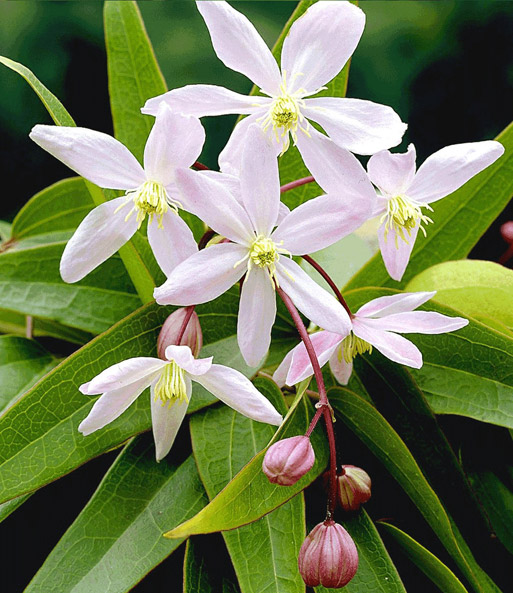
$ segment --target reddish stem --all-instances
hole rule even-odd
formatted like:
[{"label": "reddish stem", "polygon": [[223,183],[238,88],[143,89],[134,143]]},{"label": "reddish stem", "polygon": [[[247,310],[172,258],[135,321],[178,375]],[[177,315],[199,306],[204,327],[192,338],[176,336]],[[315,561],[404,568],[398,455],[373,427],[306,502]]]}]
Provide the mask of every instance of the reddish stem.
[{"label": "reddish stem", "polygon": [[178,336],[176,340],[176,344],[180,346],[182,340],[188,324],[194,312],[195,306],[196,305],[192,305],[192,306],[187,307],[187,312],[185,316],[179,331]]},{"label": "reddish stem", "polygon": [[216,234],[215,230],[209,229],[203,234],[198,243],[198,249],[200,250],[205,248],[208,243]]},{"label": "reddish stem", "polygon": [[191,166],[198,170],[211,170],[207,166],[197,161]]},{"label": "reddish stem", "polygon": [[300,256],[306,261],[324,278],[331,288],[338,299],[344,307],[351,318],[353,316],[349,307],[343,296],[338,288],[336,284],[329,275],[319,263],[314,260],[311,256],[307,255]]},{"label": "reddish stem", "polygon": [[281,186],[280,191],[282,193],[286,192],[295,188],[315,181],[314,177],[313,176],[309,176],[307,177],[301,178]]},{"label": "reddish stem", "polygon": [[510,244],[508,248],[501,256],[498,260],[498,263],[504,265],[513,257],[513,243],[511,244]]}]

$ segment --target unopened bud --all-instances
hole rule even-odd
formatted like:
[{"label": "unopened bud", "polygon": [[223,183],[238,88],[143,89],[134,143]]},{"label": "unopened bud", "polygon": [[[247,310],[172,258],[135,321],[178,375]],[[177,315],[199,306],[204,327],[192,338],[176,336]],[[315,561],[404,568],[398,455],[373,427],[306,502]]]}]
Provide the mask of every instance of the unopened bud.
[{"label": "unopened bud", "polygon": [[306,585],[310,587],[315,587],[321,585],[327,588],[339,588],[344,586],[355,576],[358,566],[358,554],[356,546],[348,532],[340,525],[330,519],[317,525],[309,534],[304,541],[299,552],[298,563],[299,571]]},{"label": "unopened bud", "polygon": [[500,230],[502,236],[505,241],[509,243],[513,243],[513,221],[508,221],[501,225]]},{"label": "unopened bud", "polygon": [[347,511],[355,511],[359,509],[360,505],[368,501],[371,496],[371,477],[362,469],[352,465],[342,465],[342,475],[337,476],[338,482],[339,501],[343,509]]},{"label": "unopened bud", "polygon": [[198,316],[195,311],[191,315],[179,344],[177,343],[185,319],[189,312],[189,308],[180,308],[173,312],[165,321],[159,334],[157,344],[158,357],[165,360],[165,350],[170,345],[182,345],[189,346],[194,357],[197,357],[201,349],[203,343],[202,332]]},{"label": "unopened bud", "polygon": [[296,436],[281,440],[272,445],[267,451],[265,455],[262,468],[270,482],[285,486],[293,485],[311,469],[315,461],[315,454],[308,436]]}]

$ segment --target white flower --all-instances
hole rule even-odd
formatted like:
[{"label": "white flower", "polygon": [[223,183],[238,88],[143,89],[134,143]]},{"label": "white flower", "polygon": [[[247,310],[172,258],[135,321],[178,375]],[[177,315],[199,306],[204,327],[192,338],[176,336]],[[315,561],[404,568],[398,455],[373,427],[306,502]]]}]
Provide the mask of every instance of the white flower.
[{"label": "white flower", "polygon": [[172,345],[166,348],[166,360],[149,357],[132,358],[107,368],[91,381],[80,386],[80,391],[87,395],[102,394],[77,429],[86,436],[102,428],[120,416],[146,388],[150,387],[151,395],[151,409],[153,433],[156,447],[156,457],[159,462],[170,450],[187,410],[192,390],[191,381],[196,381],[226,404],[251,419],[275,425],[280,425],[282,418],[272,405],[253,385],[249,380],[236,370],[220,365],[212,364],[212,358],[195,360],[189,347]]},{"label": "white flower", "polygon": [[174,110],[200,117],[227,114],[248,114],[246,118],[237,124],[229,141],[219,158],[220,167],[227,173],[237,174],[245,135],[250,124],[258,122],[274,142],[277,154],[287,151],[291,134],[301,152],[309,140],[312,128],[309,119],[320,124],[328,135],[340,146],[358,154],[371,154],[399,144],[406,128],[396,113],[389,107],[357,99],[324,97],[306,98],[317,93],[340,72],[354,51],[364,29],[365,15],[359,8],[345,1],[320,1],[311,6],[302,17],[294,22],[284,42],[281,57],[281,72],[271,52],[248,19],[224,1],[198,1],[197,6],[208,27],[216,53],[226,66],[244,74],[254,82],[266,96],[245,96],[215,85],[189,85],[148,100],[142,112],[156,115],[160,103],[164,101]]},{"label": "white flower", "polygon": [[81,223],[65,248],[60,265],[61,277],[67,282],[77,282],[112,255],[131,238],[148,215],[148,239],[158,263],[166,275],[178,264],[198,249],[190,228],[176,213],[183,205],[175,199],[174,176],[176,168],[191,166],[200,154],[205,138],[205,132],[199,120],[191,116],[173,114],[167,106],[161,105],[144,151],[144,169],[125,146],[109,135],[84,128],[36,125],[30,135],[31,139],[80,175],[103,188],[124,190],[127,195],[106,202],[93,209]]}]

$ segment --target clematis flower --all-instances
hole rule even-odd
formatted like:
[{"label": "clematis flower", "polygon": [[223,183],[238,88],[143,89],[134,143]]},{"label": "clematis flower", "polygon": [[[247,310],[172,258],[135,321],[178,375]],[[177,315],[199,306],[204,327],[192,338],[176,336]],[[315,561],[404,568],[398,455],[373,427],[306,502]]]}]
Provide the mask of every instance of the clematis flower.
[{"label": "clematis flower", "polygon": [[112,255],[130,239],[148,215],[148,240],[159,265],[166,275],[178,264],[198,249],[192,233],[187,225],[178,215],[178,209],[183,205],[175,199],[174,176],[176,168],[193,165],[200,153],[206,136],[199,119],[174,113],[165,105],[161,105],[144,150],[144,169],[125,146],[109,135],[84,128],[36,125],[30,134],[31,139],[80,175],[102,188],[124,190],[126,194],[97,206],[83,220],[66,246],[61,259],[60,270],[63,281],[71,283],[80,280]]},{"label": "clematis flower", "polygon": [[204,359],[195,359],[189,347],[171,345],[166,348],[166,360],[149,357],[138,357],[125,360],[106,369],[91,381],[80,386],[80,391],[87,395],[102,394],[78,428],[81,433],[86,436],[102,428],[120,416],[146,388],[150,387],[152,426],[156,449],[156,458],[159,462],[169,452],[179,428],[187,411],[192,389],[191,381],[196,381],[226,404],[251,419],[275,425],[280,425],[282,418],[272,405],[253,385],[249,380],[236,370],[220,365],[212,364],[212,357]]},{"label": "clematis flower", "polygon": [[[458,317],[449,317],[436,312],[413,311],[434,296],[437,292],[416,292],[380,297],[365,304],[352,316],[350,335],[341,335],[328,331],[320,331],[310,336],[321,366],[329,361],[331,371],[341,384],[347,384],[352,372],[353,360],[356,355],[371,352],[374,347],[390,360],[414,368],[420,368],[423,363],[421,352],[414,344],[398,334],[405,333],[440,334],[455,331],[467,325],[469,320]],[[288,353],[272,377],[280,385],[293,385],[314,374],[305,346],[301,343]]]},{"label": "clematis flower", "polygon": [[291,135],[294,143],[302,136],[306,142],[312,130],[309,120],[318,123],[338,145],[358,154],[371,154],[399,144],[406,128],[396,113],[389,107],[364,100],[327,97],[305,98],[316,94],[341,71],[357,46],[365,25],[365,15],[359,8],[345,1],[320,1],[311,6],[302,17],[295,21],[284,41],[281,56],[281,72],[271,52],[250,21],[224,1],[200,1],[196,4],[208,27],[215,52],[226,66],[249,77],[265,96],[245,96],[215,85],[189,85],[148,100],[143,109],[143,113],[156,114],[161,101],[165,101],[173,110],[201,117],[228,114],[248,114],[246,118],[237,124],[219,159],[220,168],[228,173],[237,174],[245,135],[251,123],[258,123],[274,143],[276,154],[283,153],[288,149]]},{"label": "clematis flower", "polygon": [[240,180],[241,205],[224,186],[209,178],[189,170],[179,170],[176,174],[176,183],[195,214],[207,223],[210,227],[231,241],[209,247],[193,255],[173,270],[165,284],[155,290],[154,295],[159,304],[174,304],[184,306],[206,302],[219,296],[245,275],[241,296],[238,320],[238,341],[243,357],[249,365],[256,366],[268,350],[276,311],[275,285],[280,286],[304,315],[319,325],[346,336],[350,327],[349,317],[338,301],[313,281],[290,257],[319,250],[336,241],[359,226],[373,204],[374,196],[368,195],[357,201],[353,200],[351,193],[345,201],[338,195],[324,195],[307,202],[292,211],[275,228],[279,216],[280,192],[278,165],[272,148],[257,124],[248,129],[248,138],[243,153]]},{"label": "clematis flower", "polygon": [[473,177],[497,160],[504,152],[503,146],[494,140],[448,146],[431,155],[416,172],[416,154],[414,145],[410,144],[406,153],[400,154],[393,154],[388,151],[382,151],[370,158],[368,164],[368,173],[371,180],[380,191],[378,199],[378,207],[374,215],[382,215],[380,227],[378,233],[381,253],[387,270],[393,279],[400,281],[408,263],[419,229],[426,235],[423,225],[433,222],[424,210],[432,211],[430,204],[452,193]]}]

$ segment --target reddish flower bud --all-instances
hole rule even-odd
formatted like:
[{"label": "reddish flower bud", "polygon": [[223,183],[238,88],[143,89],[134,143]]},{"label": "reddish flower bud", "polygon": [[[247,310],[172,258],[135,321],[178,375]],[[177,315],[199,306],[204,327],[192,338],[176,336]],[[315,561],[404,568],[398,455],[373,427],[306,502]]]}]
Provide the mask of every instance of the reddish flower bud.
[{"label": "reddish flower bud", "polygon": [[500,230],[502,236],[505,241],[509,243],[513,243],[513,221],[507,221],[507,222],[501,225]]},{"label": "reddish flower bud", "polygon": [[188,313],[188,308],[179,308],[170,315],[164,323],[158,337],[157,346],[158,357],[165,360],[165,349],[170,345],[182,345],[189,346],[194,357],[197,357],[201,349],[203,341],[201,328],[199,319],[195,311],[192,313],[181,340],[179,344],[177,342],[184,321]]},{"label": "reddish flower bud", "polygon": [[306,585],[310,587],[321,585],[327,588],[339,588],[344,586],[355,576],[358,566],[358,554],[356,546],[348,532],[340,525],[330,519],[317,525],[309,534],[304,541],[299,552],[298,563],[299,571]]},{"label": "reddish flower bud", "polygon": [[371,479],[367,473],[362,469],[351,465],[343,465],[342,469],[344,473],[338,476],[339,494],[339,500],[343,509],[347,511],[355,511],[359,509],[360,505],[368,501],[371,496]]},{"label": "reddish flower bud", "polygon": [[297,436],[281,440],[272,445],[267,451],[265,455],[262,468],[270,482],[285,486],[289,486],[295,483],[307,473],[313,467],[315,460],[315,455],[309,437],[303,436]]}]

